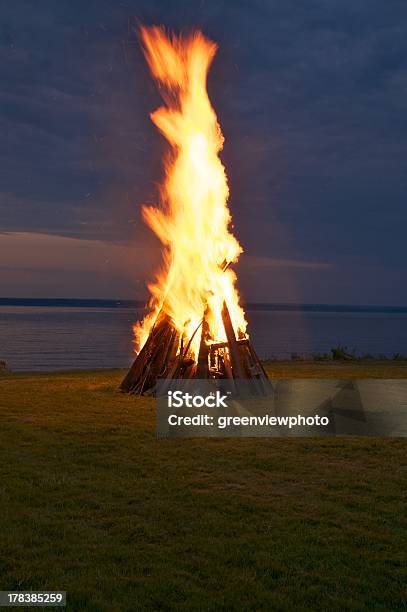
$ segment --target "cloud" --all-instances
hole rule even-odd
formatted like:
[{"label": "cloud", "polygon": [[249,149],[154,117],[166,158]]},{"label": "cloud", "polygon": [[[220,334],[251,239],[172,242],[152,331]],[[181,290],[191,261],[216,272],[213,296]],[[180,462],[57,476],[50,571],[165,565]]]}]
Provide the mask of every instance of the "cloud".
[{"label": "cloud", "polygon": [[[128,297],[135,299],[146,299],[147,295],[144,279],[151,275],[153,269],[157,269],[159,262],[158,253],[145,247],[114,244],[108,241],[80,239],[36,233],[19,232],[0,234],[0,258],[1,292],[3,296],[11,295],[15,296],[38,295],[69,296],[71,290],[75,296]],[[38,293],[38,282],[43,292]]]},{"label": "cloud", "polygon": [[[140,204],[156,201],[165,145],[149,121],[149,112],[159,104],[159,97],[148,75],[132,29],[136,18],[147,23],[163,23],[178,30],[199,26],[220,45],[209,79],[209,89],[225,135],[223,158],[228,172],[231,191],[231,205],[236,231],[247,253],[258,259],[267,258],[267,268],[296,270],[313,276],[319,262],[333,262],[330,271],[334,280],[341,266],[349,267],[353,261],[388,274],[406,267],[406,256],[402,248],[407,217],[405,202],[407,167],[407,123],[404,116],[407,99],[407,39],[405,32],[407,6],[404,2],[315,0],[311,3],[213,0],[198,3],[176,0],[168,10],[168,0],[129,0],[125,3],[44,0],[32,12],[30,2],[4,3],[0,33],[0,104],[2,139],[0,146],[0,232],[40,233],[124,245],[131,243],[158,252],[140,219]],[[394,293],[402,300],[402,290],[395,286]]]},{"label": "cloud", "polygon": [[324,270],[332,267],[332,263],[324,262],[302,260],[280,259],[276,258],[252,256],[243,254],[241,258],[242,262],[241,265],[247,268],[254,268],[262,270],[266,270],[270,268],[282,268],[280,269],[288,268],[318,270]]}]

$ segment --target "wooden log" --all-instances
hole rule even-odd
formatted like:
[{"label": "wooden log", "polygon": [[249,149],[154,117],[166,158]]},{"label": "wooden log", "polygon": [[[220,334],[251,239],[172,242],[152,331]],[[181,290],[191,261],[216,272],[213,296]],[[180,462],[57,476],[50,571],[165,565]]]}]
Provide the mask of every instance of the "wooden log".
[{"label": "wooden log", "polygon": [[209,348],[208,343],[210,339],[210,332],[208,320],[208,310],[206,307],[204,314],[202,325],[202,330],[199,351],[196,372],[196,377],[199,379],[208,379],[209,357]]},{"label": "wooden log", "polygon": [[[227,348],[228,346],[228,341],[224,342],[211,343],[210,347],[212,349]],[[248,344],[250,341],[246,338],[237,340],[236,341],[239,346],[241,345]]]},{"label": "wooden log", "polygon": [[249,381],[249,385],[254,395],[266,396],[270,391],[270,384],[267,375],[250,342],[250,341],[244,343],[240,343],[239,348],[242,354],[242,359]]},{"label": "wooden log", "polygon": [[241,357],[238,349],[238,345],[229,312],[226,302],[224,300],[222,311],[222,319],[225,330],[226,335],[228,342],[228,346],[231,364],[234,378],[245,378],[247,377],[245,372],[241,361]]},{"label": "wooden log", "polygon": [[248,349],[254,362],[259,369],[260,370],[259,374],[259,378],[269,381],[268,375],[267,374],[260,360],[255,351],[253,344],[250,341],[248,344]]},{"label": "wooden log", "polygon": [[230,358],[230,353],[229,353],[225,351],[223,356],[223,360],[224,364],[226,378],[231,379],[233,379],[233,373]]},{"label": "wooden log", "polygon": [[176,331],[171,319],[166,313],[161,310],[146,342],[134,361],[126,376],[119,387],[122,391],[130,393],[142,393],[155,384],[157,378],[162,371],[167,357],[168,351],[171,346],[176,340]]},{"label": "wooden log", "polygon": [[178,332],[175,327],[171,327],[168,334],[161,338],[159,343],[157,344],[155,352],[150,359],[148,375],[142,388],[137,392],[141,393],[156,386],[158,379],[164,378],[174,353],[178,348],[179,336]]},{"label": "wooden log", "polygon": [[[226,302],[223,302],[222,319],[226,334],[227,342],[210,343],[210,334],[207,311],[189,339],[181,338],[180,344],[180,335],[170,316],[161,310],[146,342],[120,385],[122,391],[138,394],[154,393],[158,378],[169,380],[176,378],[203,378],[248,379],[254,394],[265,395],[270,389],[268,377],[249,339],[244,337],[237,340]],[[199,352],[197,361],[191,358],[190,351],[191,343],[202,324],[202,328]]]},{"label": "wooden log", "polygon": [[182,373],[182,378],[186,379],[190,379],[196,377],[196,364],[194,360],[192,359],[186,359],[183,364]]}]

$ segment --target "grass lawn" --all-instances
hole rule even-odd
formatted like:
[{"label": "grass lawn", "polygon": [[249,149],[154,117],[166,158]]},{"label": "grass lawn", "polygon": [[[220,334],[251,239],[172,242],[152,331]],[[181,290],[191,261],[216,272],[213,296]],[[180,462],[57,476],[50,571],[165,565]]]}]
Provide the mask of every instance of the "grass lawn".
[{"label": "grass lawn", "polygon": [[276,379],[289,378],[327,378],[348,379],[369,378],[394,379],[407,378],[407,361],[398,361],[369,359],[365,361],[360,360],[319,362],[309,361],[287,361],[271,362],[266,366],[269,376]]},{"label": "grass lawn", "polygon": [[[405,610],[405,568],[407,541],[403,523],[407,471],[406,442],[400,439],[251,439],[155,440],[154,399],[124,396],[116,390],[123,373],[116,370],[74,373],[5,375],[0,380],[0,589],[67,590],[68,610],[132,611],[139,610]],[[379,375],[372,365],[323,366],[274,364],[268,368],[273,376],[346,376],[357,370],[359,377]],[[385,376],[406,377],[407,367],[389,365]]]}]

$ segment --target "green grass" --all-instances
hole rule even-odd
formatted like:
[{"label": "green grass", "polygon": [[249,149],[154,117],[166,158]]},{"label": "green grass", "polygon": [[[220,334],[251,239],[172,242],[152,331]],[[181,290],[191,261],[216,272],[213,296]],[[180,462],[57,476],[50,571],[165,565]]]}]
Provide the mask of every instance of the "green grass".
[{"label": "green grass", "polygon": [[[123,372],[103,371],[78,373],[6,375],[0,381],[0,589],[67,590],[69,610],[114,611],[161,610],[405,610],[405,552],[407,544],[402,518],[407,470],[406,442],[399,439],[253,439],[155,440],[154,399],[124,396],[115,390]],[[295,363],[290,375],[299,374]]]},{"label": "green grass", "polygon": [[270,377],[275,379],[284,378],[330,378],[347,379],[370,378],[392,379],[407,378],[407,361],[399,361],[371,359],[367,360],[341,361],[331,361],[327,362],[319,361],[281,361],[269,362],[266,368]]}]

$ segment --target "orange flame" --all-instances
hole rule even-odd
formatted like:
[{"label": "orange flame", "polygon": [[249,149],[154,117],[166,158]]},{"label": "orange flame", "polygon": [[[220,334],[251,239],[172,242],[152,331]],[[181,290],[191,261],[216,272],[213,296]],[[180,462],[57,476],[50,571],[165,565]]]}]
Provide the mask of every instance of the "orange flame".
[{"label": "orange flame", "polygon": [[[221,342],[226,340],[221,314],[223,301],[227,303],[234,328],[242,337],[245,333],[246,323],[235,285],[237,275],[226,265],[237,261],[242,249],[230,230],[231,217],[227,204],[229,192],[225,170],[219,157],[224,139],[206,89],[207,74],[217,49],[216,44],[205,38],[199,30],[186,37],[167,36],[162,27],[141,27],[141,34],[144,53],[152,74],[158,82],[166,105],[151,114],[152,120],[171,145],[171,155],[166,165],[165,180],[161,190],[161,208],[143,207],[143,218],[164,245],[164,269],[149,286],[152,296],[150,303],[152,310],[142,323],[135,326],[136,344],[141,349],[161,308],[173,319],[179,331],[189,340],[202,320],[204,310],[207,309],[210,337],[212,342]],[[192,356],[197,356],[200,334],[196,334],[191,347]]]}]

